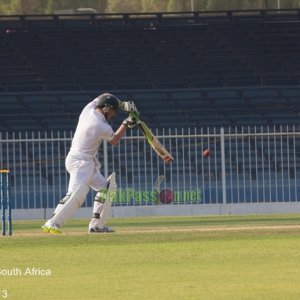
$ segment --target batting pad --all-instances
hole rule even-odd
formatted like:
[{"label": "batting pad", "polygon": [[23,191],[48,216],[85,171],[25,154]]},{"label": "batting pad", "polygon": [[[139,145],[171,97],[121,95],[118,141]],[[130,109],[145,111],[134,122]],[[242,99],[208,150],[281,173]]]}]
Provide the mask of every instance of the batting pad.
[{"label": "batting pad", "polygon": [[101,214],[100,212],[100,217],[99,221],[98,226],[102,230],[106,223],[108,218],[111,205],[112,201],[115,199],[117,190],[116,180],[115,177],[116,173],[114,172],[108,177],[107,182],[108,180],[107,194],[106,199],[102,207]]},{"label": "batting pad", "polygon": [[85,185],[78,188],[73,192],[71,193],[70,197],[66,203],[64,203],[54,216],[48,221],[60,227],[66,220],[68,218],[73,215],[76,209],[80,208],[84,201],[89,190],[88,186]]}]

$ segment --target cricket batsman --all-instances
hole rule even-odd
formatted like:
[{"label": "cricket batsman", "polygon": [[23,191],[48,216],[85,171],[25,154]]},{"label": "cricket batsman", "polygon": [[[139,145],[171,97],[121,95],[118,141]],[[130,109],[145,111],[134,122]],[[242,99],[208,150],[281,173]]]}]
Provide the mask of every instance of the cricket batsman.
[{"label": "cricket batsman", "polygon": [[[90,233],[113,232],[114,230],[105,224],[110,204],[111,198],[116,191],[115,172],[109,176],[108,180],[104,178],[100,171],[101,165],[97,157],[98,150],[103,140],[115,145],[119,142],[124,135],[127,128],[133,128],[139,120],[139,115],[136,107],[134,101],[122,101],[112,94],[104,93],[85,106],[79,117],[77,127],[72,142],[70,150],[66,158],[65,165],[70,176],[67,195],[60,201],[54,211],[52,218],[47,221],[42,227],[43,232],[53,234],[60,234],[63,223],[84,203],[90,187],[97,192],[93,205],[93,215],[89,225],[88,232]],[[116,116],[119,110],[129,114],[116,131],[113,130],[110,124]]]}]

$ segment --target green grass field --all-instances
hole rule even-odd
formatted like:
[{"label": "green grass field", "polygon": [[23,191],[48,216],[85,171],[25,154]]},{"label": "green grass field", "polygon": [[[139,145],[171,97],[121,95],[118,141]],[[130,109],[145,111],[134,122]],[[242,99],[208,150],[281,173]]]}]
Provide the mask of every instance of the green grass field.
[{"label": "green grass field", "polygon": [[[40,227],[43,222],[14,222],[14,237],[0,237],[0,299],[9,299],[41,300],[46,299],[102,299],[106,300],[117,299],[173,299],[206,299],[256,299],[300,300],[300,215],[273,215],[268,216],[184,217],[167,217],[120,219],[111,219],[108,225],[113,226],[118,232],[111,234],[90,235],[86,233],[88,220],[67,221],[62,235],[54,236],[41,234]],[[32,275],[32,268],[36,269],[37,275]],[[49,275],[41,275],[44,271]],[[14,271],[14,275],[7,274]]]}]

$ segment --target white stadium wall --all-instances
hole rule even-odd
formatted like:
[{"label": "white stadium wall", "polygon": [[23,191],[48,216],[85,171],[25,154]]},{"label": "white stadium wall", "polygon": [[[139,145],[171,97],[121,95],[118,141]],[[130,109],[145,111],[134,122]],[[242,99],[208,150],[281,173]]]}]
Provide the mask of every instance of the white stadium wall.
[{"label": "white stadium wall", "polygon": [[[226,205],[220,204],[212,204],[202,205],[192,204],[176,206],[171,205],[149,206],[114,207],[112,207],[110,218],[117,218],[139,217],[154,216],[196,216],[219,215],[246,215],[269,214],[300,213],[300,203],[295,202],[291,203],[266,203],[242,204],[230,204]],[[53,209],[47,209],[46,211],[43,209],[16,209],[12,211],[13,220],[44,220],[50,218],[53,212]],[[92,208],[85,207],[78,210],[73,217],[77,219],[87,219],[91,217]]]}]

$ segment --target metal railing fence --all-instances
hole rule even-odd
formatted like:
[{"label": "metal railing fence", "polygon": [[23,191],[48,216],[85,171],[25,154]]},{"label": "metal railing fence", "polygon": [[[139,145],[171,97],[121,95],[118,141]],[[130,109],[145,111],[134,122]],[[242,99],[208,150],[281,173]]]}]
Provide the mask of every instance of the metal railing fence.
[{"label": "metal railing fence", "polygon": [[[280,202],[300,202],[300,173],[299,130],[294,126],[259,126],[237,128],[196,128],[159,130],[153,131],[171,152],[175,159],[170,165],[164,163],[152,150],[142,135],[135,128],[115,146],[105,143],[100,148],[99,159],[102,164],[102,172],[106,177],[114,170],[117,174],[118,193],[114,205],[118,206],[141,205],[154,205],[171,202],[170,205],[189,204]],[[66,191],[68,179],[64,163],[72,138],[72,132],[21,132],[0,134],[0,168],[11,170],[11,190],[13,208],[53,208]],[[84,205],[91,206],[95,192],[90,192]],[[155,183],[160,176],[164,176],[160,186],[160,194],[156,192]],[[202,154],[207,147],[211,150],[211,155],[205,158]]]}]

